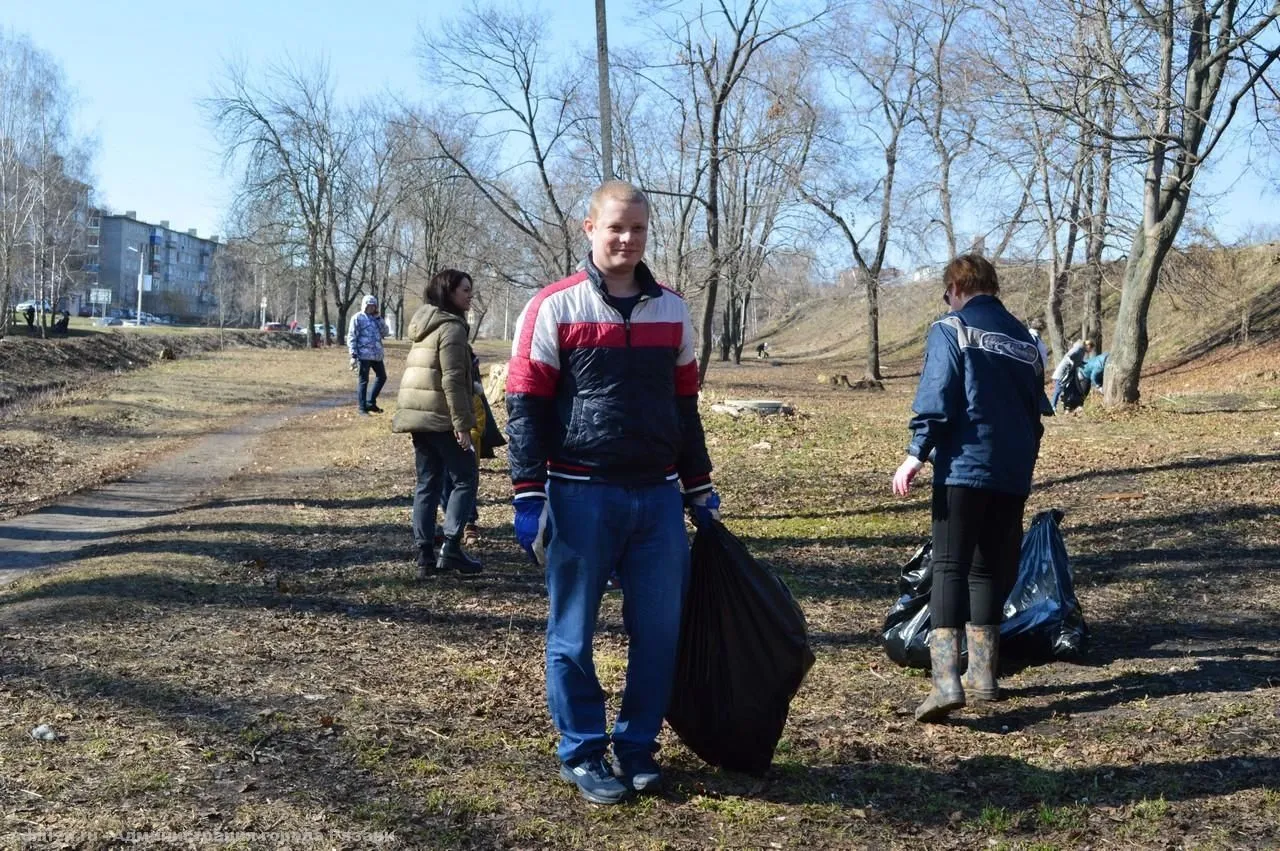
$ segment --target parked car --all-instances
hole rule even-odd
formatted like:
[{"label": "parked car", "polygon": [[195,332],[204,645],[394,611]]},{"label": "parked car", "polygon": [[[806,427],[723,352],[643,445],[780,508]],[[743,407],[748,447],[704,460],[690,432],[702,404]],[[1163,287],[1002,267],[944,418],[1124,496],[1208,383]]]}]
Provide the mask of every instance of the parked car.
[{"label": "parked car", "polygon": [[260,330],[263,332],[287,332],[288,330],[287,326],[283,323],[279,322],[268,322],[263,325]]},{"label": "parked car", "polygon": [[[23,313],[29,308],[35,309],[38,313],[41,309],[41,302],[37,300],[27,300],[17,304],[15,310],[19,313]],[[49,302],[45,301],[43,304],[43,311],[47,313],[52,312]]]},{"label": "parked car", "polygon": [[100,327],[115,326],[120,326],[124,324],[124,321],[118,317],[109,316],[105,317],[99,317],[93,321],[92,325]]}]

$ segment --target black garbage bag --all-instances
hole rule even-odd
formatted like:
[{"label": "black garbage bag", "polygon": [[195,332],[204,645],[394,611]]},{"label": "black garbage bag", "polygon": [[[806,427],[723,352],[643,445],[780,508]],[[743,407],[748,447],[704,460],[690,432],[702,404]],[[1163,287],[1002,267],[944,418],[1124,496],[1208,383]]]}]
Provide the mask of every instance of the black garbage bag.
[{"label": "black garbage bag", "polygon": [[887,614],[882,629],[882,643],[889,658],[901,666],[923,668],[929,668],[929,652],[927,638],[930,627],[929,603],[932,581],[931,542],[925,542],[902,569],[899,584],[900,597]]},{"label": "black garbage bag", "polygon": [[673,697],[666,719],[685,745],[709,764],[761,776],[768,770],[792,700],[814,660],[807,639],[805,616],[782,581],[752,557],[745,547],[718,520],[700,525],[692,547],[692,574],[683,614]]},{"label": "black garbage bag", "polygon": [[[1065,545],[1059,528],[1063,515],[1059,510],[1037,512],[1023,540],[1018,575],[1006,599],[1001,634],[1001,655],[1033,660],[1070,659],[1083,653],[1088,631],[1075,591]],[[931,626],[928,607],[932,581],[931,543],[925,543],[904,566],[899,581],[900,597],[887,613],[882,632],[882,645],[890,659],[901,666],[928,669],[930,665],[927,639]],[[962,663],[968,652],[961,640]]]},{"label": "black garbage bag", "polygon": [[1075,591],[1065,545],[1059,529],[1063,513],[1055,510],[1036,513],[1023,540],[1018,577],[1005,602],[1003,623],[1001,629],[1002,649],[1014,656],[1036,659],[1077,657],[1083,650],[1088,631]]},{"label": "black garbage bag", "polygon": [[1070,411],[1083,406],[1087,389],[1082,386],[1081,377],[1074,371],[1061,383],[1061,399],[1064,409]]}]

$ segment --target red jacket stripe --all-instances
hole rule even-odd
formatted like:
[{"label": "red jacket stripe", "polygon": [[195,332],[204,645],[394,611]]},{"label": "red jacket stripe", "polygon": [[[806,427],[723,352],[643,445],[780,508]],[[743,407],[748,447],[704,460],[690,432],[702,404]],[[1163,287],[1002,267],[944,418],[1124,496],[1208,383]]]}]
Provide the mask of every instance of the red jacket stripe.
[{"label": "red jacket stripe", "polygon": [[[567,323],[559,325],[559,345],[562,351],[580,348],[621,348],[627,346],[627,333],[624,324],[586,322],[582,323]],[[679,322],[636,322],[630,326],[630,346],[679,349],[683,327]]]},{"label": "red jacket stripe", "polygon": [[696,360],[689,363],[677,366],[675,372],[675,388],[677,396],[697,396],[699,391],[699,379],[698,366]]},{"label": "red jacket stripe", "polygon": [[543,288],[535,295],[526,309],[526,318],[522,328],[518,347],[514,350],[517,358],[529,358],[531,353],[533,336],[538,312],[541,308],[543,303],[549,296],[567,289],[585,280],[588,275],[584,270],[574,275],[561,281]]},{"label": "red jacket stripe", "polygon": [[521,393],[543,397],[554,397],[559,378],[559,369],[542,362],[523,357],[511,359],[506,392],[511,393]]}]

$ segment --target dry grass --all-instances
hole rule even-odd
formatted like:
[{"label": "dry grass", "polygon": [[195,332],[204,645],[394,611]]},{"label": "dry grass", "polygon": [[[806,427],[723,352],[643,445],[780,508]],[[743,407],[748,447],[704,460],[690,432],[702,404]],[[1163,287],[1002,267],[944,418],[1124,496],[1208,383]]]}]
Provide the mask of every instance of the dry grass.
[{"label": "dry grass", "polygon": [[[1062,507],[1080,596],[1095,637],[1085,664],[1032,665],[1006,677],[1009,699],[989,712],[963,712],[948,725],[920,728],[909,714],[928,686],[919,673],[894,668],[878,648],[878,625],[894,594],[897,570],[927,529],[926,495],[894,500],[887,483],[903,448],[912,381],[893,381],[882,395],[820,388],[812,379],[820,364],[773,368],[754,365],[713,370],[708,396],[786,398],[801,411],[796,418],[738,421],[706,415],[728,525],[787,579],[805,608],[818,661],[797,699],[768,782],[710,771],[667,734],[662,755],[672,780],[667,794],[618,808],[592,808],[555,778],[554,736],[544,705],[541,653],[545,606],[541,576],[512,545],[505,467],[488,461],[481,479],[484,576],[413,585],[408,526],[412,463],[407,439],[340,409],[305,417],[267,438],[256,461],[198,507],[158,518],[134,536],[98,546],[57,572],[28,578],[0,592],[4,620],[0,669],[2,842],[19,848],[17,834],[50,829],[77,848],[107,848],[128,831],[247,831],[238,847],[368,848],[387,830],[402,848],[1166,848],[1254,848],[1280,844],[1280,802],[1272,788],[1280,762],[1280,619],[1272,574],[1280,549],[1280,423],[1274,413],[1185,413],[1151,407],[1114,415],[1097,409],[1049,423],[1031,509]],[[617,596],[606,603],[597,658],[611,706],[616,708],[626,650]],[[57,729],[59,741],[38,744],[25,733],[41,721]],[[264,379],[237,361],[227,387]],[[322,389],[320,361],[306,361]],[[1262,390],[1240,388],[1253,405]]]},{"label": "dry grass", "polygon": [[[72,389],[53,389],[23,396],[0,411],[0,518],[21,513],[92,484],[111,480],[189,439],[225,429],[243,417],[296,404],[297,400],[354,391],[344,349],[312,350],[281,348],[266,352],[256,348],[239,347],[195,352],[142,368],[129,369],[127,363],[86,380],[76,372]],[[7,377],[13,381],[33,382],[49,372],[29,361],[21,373],[16,364]],[[126,350],[142,364],[149,353]]]}]

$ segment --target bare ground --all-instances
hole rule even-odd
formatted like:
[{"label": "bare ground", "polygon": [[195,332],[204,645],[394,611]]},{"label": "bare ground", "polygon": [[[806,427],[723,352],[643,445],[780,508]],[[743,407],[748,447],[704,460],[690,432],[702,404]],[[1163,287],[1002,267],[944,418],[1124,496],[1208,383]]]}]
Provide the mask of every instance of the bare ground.
[{"label": "bare ground", "polygon": [[[667,794],[618,808],[592,808],[555,779],[554,737],[544,706],[541,657],[545,602],[540,575],[512,546],[506,476],[502,461],[487,462],[482,480],[483,576],[410,583],[409,494],[413,476],[409,441],[342,409],[310,416],[272,434],[240,471],[198,506],[157,516],[126,538],[102,540],[51,574],[29,577],[0,592],[0,842],[10,847],[112,848],[143,835],[163,847],[375,847],[434,848],[1271,848],[1280,845],[1280,716],[1280,600],[1271,577],[1280,551],[1280,427],[1273,384],[1252,378],[1232,383],[1233,405],[1198,403],[1223,394],[1224,376],[1275,369],[1272,353],[1251,351],[1208,375],[1185,370],[1153,378],[1148,408],[1111,414],[1094,408],[1049,423],[1030,510],[1063,508],[1064,532],[1093,639],[1084,664],[1046,663],[1008,672],[1008,699],[987,712],[963,711],[948,724],[921,728],[909,714],[928,688],[922,675],[889,664],[876,642],[900,566],[927,531],[927,487],[907,501],[891,498],[887,481],[901,454],[913,380],[891,380],[886,394],[835,390],[814,384],[816,366],[716,368],[708,397],[784,397],[801,411],[796,418],[740,421],[706,415],[728,525],[788,580],[806,612],[818,661],[796,700],[773,770],[765,782],[708,769],[668,734],[661,757],[671,770]],[[618,599],[609,597],[596,662],[615,708],[626,654]],[[44,721],[58,740],[37,743],[27,733]],[[245,385],[240,366],[225,381]]]}]

